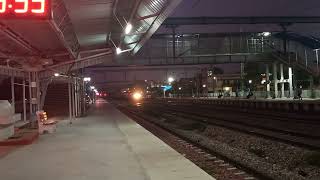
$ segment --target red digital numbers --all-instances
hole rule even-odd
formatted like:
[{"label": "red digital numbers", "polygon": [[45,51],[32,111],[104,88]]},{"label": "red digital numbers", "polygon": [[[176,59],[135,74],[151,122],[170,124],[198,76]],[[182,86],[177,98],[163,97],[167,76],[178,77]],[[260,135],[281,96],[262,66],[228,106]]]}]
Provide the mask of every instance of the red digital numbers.
[{"label": "red digital numbers", "polygon": [[40,14],[45,12],[45,4],[46,4],[45,0],[32,0],[33,3],[37,3],[40,4],[40,8],[35,9],[31,9],[31,12],[34,13]]},{"label": "red digital numbers", "polygon": [[[17,13],[21,14],[23,13],[27,13],[28,11],[29,5],[28,0],[15,0],[15,4],[19,6],[23,5],[23,8],[17,8],[14,10],[16,14]],[[20,4],[22,5],[19,5]]]},{"label": "red digital numbers", "polygon": [[39,17],[43,16],[47,16],[49,13],[50,9],[49,4],[49,0],[0,0],[0,17],[4,17],[4,16],[8,17],[33,16]]},{"label": "red digital numbers", "polygon": [[7,8],[6,1],[7,0],[0,0],[1,6],[0,13],[5,13],[6,11],[6,6]]}]

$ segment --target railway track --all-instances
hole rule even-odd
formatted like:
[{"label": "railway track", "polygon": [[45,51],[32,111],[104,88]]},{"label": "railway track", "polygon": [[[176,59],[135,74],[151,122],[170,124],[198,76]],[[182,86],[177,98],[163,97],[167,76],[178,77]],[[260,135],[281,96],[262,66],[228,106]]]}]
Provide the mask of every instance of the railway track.
[{"label": "railway track", "polygon": [[169,129],[166,128],[158,124],[156,124],[150,121],[140,113],[139,113],[133,109],[126,108],[122,106],[117,106],[121,111],[133,119],[138,123],[158,137],[187,158],[193,162],[209,174],[216,178],[220,180],[227,180],[231,179],[236,180],[247,180],[264,179],[266,180],[271,178],[262,175],[252,169],[248,169],[239,165],[235,163],[231,160],[207,149],[199,144],[193,142]]},{"label": "railway track", "polygon": [[[224,112],[215,113],[211,112],[206,109],[202,109],[198,107],[187,107],[173,106],[168,104],[154,105],[146,104],[147,110],[146,108],[144,112],[151,111],[156,114],[161,114],[169,119],[168,115],[179,117],[181,117],[208,125],[213,125],[222,127],[234,130],[243,132],[249,134],[274,140],[287,143],[291,145],[298,146],[306,148],[313,150],[320,150],[320,141],[319,143],[320,135],[312,133],[318,133],[319,126],[314,124],[310,124],[301,128],[301,122],[298,123],[295,130],[294,125],[291,124],[291,128],[285,127],[284,128],[285,124],[279,127],[279,123],[273,123],[277,120],[272,120],[272,115],[268,120],[268,117],[264,117],[265,121],[259,120],[259,116],[253,119],[252,115],[247,117],[238,114],[234,115],[229,115]],[[265,123],[264,126],[260,124]]]}]

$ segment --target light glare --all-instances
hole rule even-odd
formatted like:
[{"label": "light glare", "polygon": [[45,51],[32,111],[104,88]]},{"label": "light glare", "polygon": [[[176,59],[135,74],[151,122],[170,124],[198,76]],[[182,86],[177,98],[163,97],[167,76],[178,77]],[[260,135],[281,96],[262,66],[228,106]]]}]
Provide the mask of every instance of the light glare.
[{"label": "light glare", "polygon": [[170,83],[174,82],[174,78],[173,77],[169,77],[168,80],[169,84]]},{"label": "light glare", "polygon": [[118,55],[122,53],[122,52],[121,48],[117,47],[116,50],[116,52]]},{"label": "light glare", "polygon": [[133,99],[136,100],[140,100],[142,98],[142,94],[138,92],[135,92],[133,95]]},{"label": "light glare", "polygon": [[131,23],[128,23],[125,29],[125,34],[129,34],[132,30],[133,27]]}]

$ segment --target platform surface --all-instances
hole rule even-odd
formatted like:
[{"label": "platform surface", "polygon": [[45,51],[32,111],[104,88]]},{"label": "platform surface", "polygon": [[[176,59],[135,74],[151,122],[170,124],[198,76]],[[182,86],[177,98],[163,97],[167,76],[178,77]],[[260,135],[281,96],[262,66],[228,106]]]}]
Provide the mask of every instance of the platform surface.
[{"label": "platform surface", "polygon": [[105,101],[99,100],[87,118],[78,119],[70,126],[68,121],[61,122],[58,126],[58,130],[55,134],[43,135],[39,139],[35,144],[24,147],[0,159],[0,179],[9,180],[117,180],[213,180],[213,178],[160,140],[142,127],[131,120]]}]

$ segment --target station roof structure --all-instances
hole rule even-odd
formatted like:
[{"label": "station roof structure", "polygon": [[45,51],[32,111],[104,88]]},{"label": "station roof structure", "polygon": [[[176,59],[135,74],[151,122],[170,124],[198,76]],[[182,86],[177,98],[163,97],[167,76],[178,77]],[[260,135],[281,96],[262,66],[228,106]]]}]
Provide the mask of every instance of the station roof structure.
[{"label": "station roof structure", "polygon": [[[258,2],[254,0],[245,0],[241,1],[229,0],[221,1],[215,0],[91,0],[44,0],[50,3],[50,18],[46,19],[18,18],[10,18],[0,17],[0,68],[13,68],[27,70],[56,70],[62,68],[72,70],[83,68],[112,60],[117,48],[120,52],[130,50],[131,54],[137,53],[150,37],[158,30],[159,33],[172,33],[168,26],[175,25],[179,26],[177,33],[192,33],[234,32],[281,31],[279,24],[291,24],[290,29],[297,31],[302,30],[307,27],[315,33],[320,21],[320,13],[317,0],[310,0],[306,3],[298,0],[287,0],[283,1],[271,0],[265,3]],[[130,32],[124,33],[130,24]],[[295,22],[304,23],[304,25],[295,25]]]},{"label": "station roof structure", "polygon": [[[72,62],[95,59],[99,58],[104,60],[113,55],[116,46],[122,49],[132,49],[132,52],[137,52],[182,0],[80,0],[44,0],[50,2],[50,6],[45,7],[51,10],[49,17],[45,19],[22,17],[7,18],[0,14],[0,64],[3,69],[4,67],[34,70],[44,69],[48,67],[57,67]],[[132,26],[127,34],[123,33],[129,24]],[[87,66],[83,63],[77,67],[82,68]],[[96,63],[87,63],[88,66]]]}]

